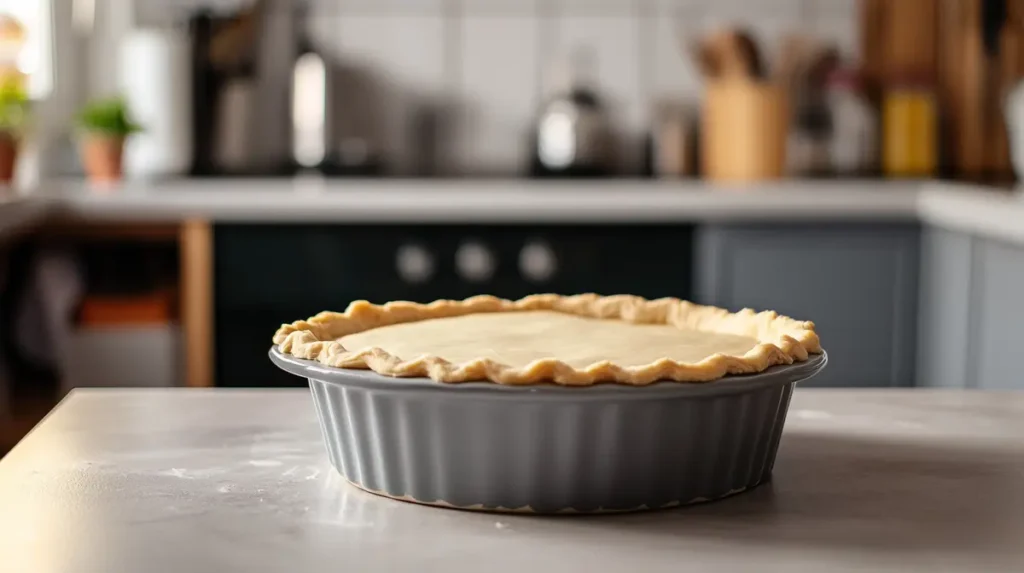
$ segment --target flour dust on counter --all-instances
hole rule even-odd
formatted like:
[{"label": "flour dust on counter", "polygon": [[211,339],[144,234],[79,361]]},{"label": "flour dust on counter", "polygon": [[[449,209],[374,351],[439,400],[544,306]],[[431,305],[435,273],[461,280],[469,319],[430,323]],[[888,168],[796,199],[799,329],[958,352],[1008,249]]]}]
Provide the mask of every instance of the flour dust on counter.
[{"label": "flour dust on counter", "polygon": [[447,573],[521,573],[535,571],[642,572],[725,571],[862,573],[866,571],[967,573],[1019,571],[1024,558],[1024,442],[1024,396],[981,392],[901,390],[799,390],[794,393],[771,483],[720,502],[641,514],[546,518],[439,510],[377,497],[350,486],[328,462],[309,390],[167,390],[76,391],[0,463],[0,550],[5,571],[50,573],[235,571],[277,573],[284,571],[443,571]]},{"label": "flour dust on counter", "polygon": [[617,294],[628,293],[649,298],[671,297],[690,298],[693,227],[686,225],[264,225],[224,224],[215,226],[215,322],[217,355],[216,376],[218,385],[255,386],[293,386],[302,382],[277,370],[265,359],[273,334],[281,324],[325,310],[342,311],[353,300],[429,302],[438,299],[461,299],[483,293],[513,300],[536,292]]}]

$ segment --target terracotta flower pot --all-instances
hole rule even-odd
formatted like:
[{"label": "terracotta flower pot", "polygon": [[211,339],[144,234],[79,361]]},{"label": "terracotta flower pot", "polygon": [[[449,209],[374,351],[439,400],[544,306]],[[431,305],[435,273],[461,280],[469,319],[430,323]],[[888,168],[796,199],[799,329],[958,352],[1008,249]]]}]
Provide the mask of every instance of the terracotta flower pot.
[{"label": "terracotta flower pot", "polygon": [[14,176],[14,172],[18,151],[18,143],[17,139],[8,133],[0,133],[0,185],[9,185],[12,181]]},{"label": "terracotta flower pot", "polygon": [[83,135],[80,145],[80,151],[84,168],[89,179],[97,183],[107,183],[120,181],[122,174],[122,159],[125,137],[93,133]]}]

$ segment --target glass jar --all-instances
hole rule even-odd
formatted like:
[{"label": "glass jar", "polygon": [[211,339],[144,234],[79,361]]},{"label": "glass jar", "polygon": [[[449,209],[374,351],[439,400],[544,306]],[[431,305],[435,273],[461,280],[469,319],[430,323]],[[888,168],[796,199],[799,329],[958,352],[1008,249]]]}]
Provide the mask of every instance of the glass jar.
[{"label": "glass jar", "polygon": [[938,106],[934,91],[923,83],[907,82],[890,86],[884,93],[882,109],[882,125],[883,169],[886,176],[924,178],[934,176],[938,166]]}]

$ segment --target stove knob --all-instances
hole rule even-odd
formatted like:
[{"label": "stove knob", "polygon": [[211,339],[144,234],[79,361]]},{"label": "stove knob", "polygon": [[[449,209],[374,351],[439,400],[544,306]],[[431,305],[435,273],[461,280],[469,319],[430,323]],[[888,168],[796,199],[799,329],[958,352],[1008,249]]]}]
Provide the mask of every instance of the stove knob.
[{"label": "stove knob", "polygon": [[411,283],[425,283],[433,276],[435,269],[434,259],[427,249],[417,244],[408,244],[400,246],[396,253],[396,269],[400,277],[405,281]]},{"label": "stove knob", "polygon": [[483,244],[477,241],[469,241],[460,245],[455,254],[455,263],[459,274],[463,279],[473,282],[483,282],[489,280],[494,274],[496,267],[496,260],[491,250]]},{"label": "stove knob", "polygon": [[519,254],[519,266],[521,274],[532,282],[538,283],[547,281],[555,274],[557,267],[557,259],[555,253],[545,241],[532,241],[524,245]]}]

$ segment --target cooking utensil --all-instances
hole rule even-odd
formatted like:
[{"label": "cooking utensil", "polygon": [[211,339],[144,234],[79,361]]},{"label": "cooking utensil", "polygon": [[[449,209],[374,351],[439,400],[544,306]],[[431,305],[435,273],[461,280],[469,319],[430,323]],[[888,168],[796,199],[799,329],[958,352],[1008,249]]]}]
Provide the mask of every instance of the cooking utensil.
[{"label": "cooking utensil", "polygon": [[779,54],[771,73],[774,80],[781,85],[785,86],[791,92],[795,92],[802,85],[814,53],[818,49],[818,42],[802,35],[791,34],[782,38]]},{"label": "cooking utensil", "polygon": [[588,177],[606,175],[611,169],[610,147],[612,134],[611,122],[603,102],[594,88],[591,51],[581,48],[574,52],[562,83],[562,89],[546,102],[537,121],[535,129],[533,172],[534,176],[549,177],[574,176]]},{"label": "cooking utensil", "polygon": [[731,38],[733,49],[736,53],[738,58],[745,64],[748,75],[755,79],[763,79],[765,74],[765,67],[757,44],[753,37],[746,31],[738,30],[732,33]]},{"label": "cooking utensil", "polygon": [[719,80],[707,85],[701,112],[700,139],[700,161],[702,175],[711,181],[739,183],[779,178],[783,176],[788,151],[786,143],[791,121],[788,93],[781,87],[769,82]]},{"label": "cooking utensil", "polygon": [[707,39],[707,45],[716,69],[718,78],[729,78],[754,80],[762,77],[763,67],[758,47],[749,33],[741,30],[727,29],[715,33]]},{"label": "cooking utensil", "polygon": [[[1003,101],[1003,92],[1000,76],[999,58],[1001,33],[1005,25],[1007,17],[1007,7],[1006,0],[981,0],[981,10],[982,40],[985,55],[984,72],[985,98],[986,104],[984,110],[985,117],[984,124],[989,132],[990,140],[994,145],[1001,134],[1005,134],[1004,123],[1001,113]],[[989,153],[986,171],[993,172],[998,160],[995,153]]]},{"label": "cooking utensil", "polygon": [[273,347],[269,358],[282,370],[308,379],[332,466],[353,485],[373,493],[406,501],[464,509],[545,513],[592,513],[658,509],[721,498],[758,486],[770,479],[794,385],[819,373],[828,361],[824,353],[797,364],[773,367],[760,374],[732,376],[706,384],[656,383],[642,388],[605,385],[577,388],[548,385],[512,386],[484,383],[442,384],[423,378],[392,378],[365,371],[344,370],[288,356]]},{"label": "cooking utensil", "polygon": [[716,59],[715,54],[705,41],[701,40],[689,43],[688,48],[691,58],[706,80],[716,78],[719,74],[718,63]]},{"label": "cooking utensil", "polygon": [[829,75],[838,67],[840,60],[838,50],[833,46],[819,46],[811,55],[806,70],[806,87],[813,90],[820,90],[825,84]]}]

